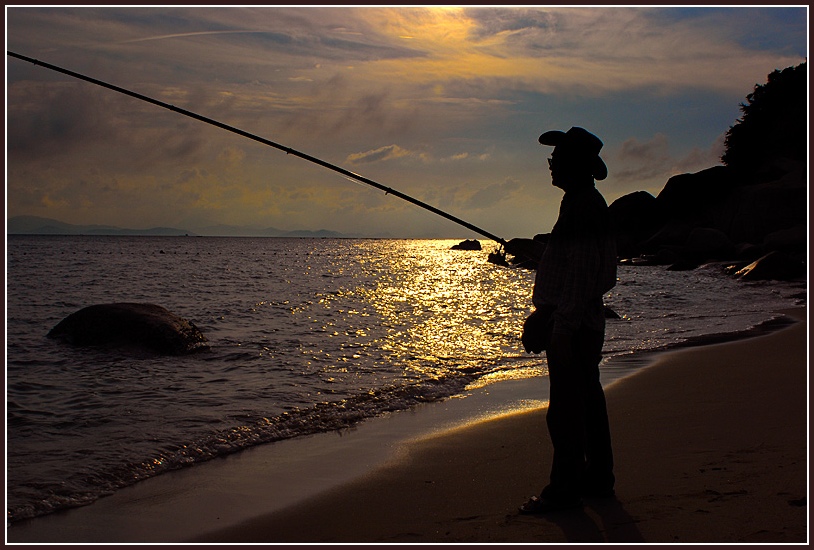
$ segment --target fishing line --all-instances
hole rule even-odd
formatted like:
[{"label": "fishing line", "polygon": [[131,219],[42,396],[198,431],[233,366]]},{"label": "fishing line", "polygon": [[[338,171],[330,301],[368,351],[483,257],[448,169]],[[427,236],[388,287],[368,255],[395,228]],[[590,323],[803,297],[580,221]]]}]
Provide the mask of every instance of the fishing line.
[{"label": "fishing line", "polygon": [[7,55],[109,89],[184,115],[231,132],[285,152],[339,173],[352,180],[366,184],[381,190],[386,194],[395,196],[434,213],[467,228],[506,247],[507,241],[472,224],[410,196],[343,168],[307,154],[218,121],[187,110],[94,78],[25,56],[7,50]]}]

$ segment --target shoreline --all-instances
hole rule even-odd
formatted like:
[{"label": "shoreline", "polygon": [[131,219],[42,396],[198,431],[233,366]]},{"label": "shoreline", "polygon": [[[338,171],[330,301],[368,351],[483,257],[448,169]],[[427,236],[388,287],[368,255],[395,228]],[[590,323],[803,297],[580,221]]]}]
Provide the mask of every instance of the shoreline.
[{"label": "shoreline", "polygon": [[[466,448],[471,440],[482,441],[478,433],[508,439],[499,447],[507,454],[502,460],[512,457],[512,449],[526,440],[529,426],[538,432],[535,445],[545,445],[547,434],[543,425],[540,378],[497,382],[469,392],[465,399],[450,398],[411,410],[371,419],[356,428],[263,446],[186,469],[164,474],[121,490],[90,505],[16,523],[7,528],[7,540],[13,542],[335,542],[416,542],[493,541],[524,542],[528,538],[495,538],[496,532],[486,536],[475,518],[469,521],[470,532],[458,532],[459,517],[449,520],[457,528],[444,535],[420,530],[416,524],[401,532],[385,521],[378,527],[365,520],[349,529],[334,526],[335,519],[300,532],[314,538],[298,539],[296,525],[304,526],[319,516],[310,510],[322,510],[330,516],[349,514],[355,502],[364,507],[387,495],[377,494],[383,472],[399,472],[404,484],[415,478],[416,454],[442,440],[456,440],[459,448]],[[718,347],[737,346],[805,330],[805,307],[783,312],[801,321],[779,331],[765,330],[755,337],[742,336],[723,344],[696,344],[676,350],[658,351],[643,359],[651,365],[612,383],[608,393],[611,416],[611,397],[618,411],[624,410],[624,388],[644,373],[658,370],[673,357],[696,352],[704,355]],[[539,477],[504,510],[500,519],[511,516],[517,504],[538,490],[543,478]],[[522,477],[529,474],[520,467],[508,484],[523,486]],[[419,460],[449,470],[443,454],[432,460]],[[432,496],[409,506],[432,510]],[[366,503],[343,495],[352,486],[354,495],[366,495]],[[527,455],[527,462],[544,460],[536,451]],[[388,504],[379,502],[378,512],[386,514]],[[437,485],[425,480],[420,492]],[[450,485],[453,497],[460,490]],[[495,529],[507,534],[506,526]],[[801,350],[788,348],[799,356]],[[625,496],[620,487],[620,503]],[[518,525],[508,525],[512,533]],[[805,341],[802,352],[805,365]]]},{"label": "shoreline", "polygon": [[[542,517],[518,516],[516,506],[544,485],[551,453],[542,408],[493,420],[418,443],[398,464],[378,471],[358,481],[297,506],[193,539],[197,542],[537,543],[598,542],[661,543],[804,543],[808,538],[806,308],[787,312],[799,321],[786,329],[745,340],[684,349],[660,355],[652,365],[613,384],[606,392],[617,461],[617,498],[586,500],[585,509]],[[770,361],[776,367],[769,376],[763,376]]]}]

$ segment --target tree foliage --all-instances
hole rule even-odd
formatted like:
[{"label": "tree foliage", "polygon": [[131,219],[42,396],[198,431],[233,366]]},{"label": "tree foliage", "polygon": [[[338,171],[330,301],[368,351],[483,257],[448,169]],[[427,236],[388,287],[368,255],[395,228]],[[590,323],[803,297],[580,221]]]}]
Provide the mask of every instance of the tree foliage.
[{"label": "tree foliage", "polygon": [[767,84],[756,85],[753,92],[746,96],[747,102],[741,104],[742,117],[727,132],[725,138],[725,151],[720,160],[738,174],[757,176],[771,165],[771,161],[780,157],[805,161],[807,154],[807,72],[806,61],[799,65],[775,71],[768,75]]}]

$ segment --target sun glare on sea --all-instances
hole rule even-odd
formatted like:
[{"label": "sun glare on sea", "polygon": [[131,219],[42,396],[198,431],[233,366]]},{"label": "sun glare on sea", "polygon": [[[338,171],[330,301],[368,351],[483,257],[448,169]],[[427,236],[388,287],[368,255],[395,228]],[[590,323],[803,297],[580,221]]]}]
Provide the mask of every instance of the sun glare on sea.
[{"label": "sun glare on sea", "polygon": [[366,296],[394,337],[383,339],[378,345],[396,356],[407,359],[407,368],[421,370],[422,374],[432,376],[436,369],[440,376],[452,361],[464,369],[489,357],[498,358],[516,352],[515,343],[507,340],[506,335],[512,333],[517,323],[517,310],[495,307],[507,292],[517,296],[518,309],[525,307],[526,281],[507,270],[496,269],[484,259],[483,255],[464,251],[450,250],[449,243],[442,241],[429,244],[417,241],[415,253],[396,258],[389,272],[395,275],[384,277]]}]

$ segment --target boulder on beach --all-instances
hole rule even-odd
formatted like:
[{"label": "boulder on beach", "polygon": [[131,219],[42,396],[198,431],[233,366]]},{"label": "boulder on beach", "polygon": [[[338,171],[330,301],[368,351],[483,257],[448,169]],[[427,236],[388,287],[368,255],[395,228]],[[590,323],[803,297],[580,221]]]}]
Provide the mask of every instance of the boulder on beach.
[{"label": "boulder on beach", "polygon": [[728,236],[720,230],[714,228],[702,227],[697,227],[690,231],[685,244],[691,254],[703,259],[730,256],[734,250],[734,245]]},{"label": "boulder on beach", "polygon": [[102,346],[119,347],[125,349],[137,348],[164,355],[181,355],[209,349],[208,340],[193,323],[174,314],[161,306],[147,303],[112,303],[92,305],[79,310],[66,317],[48,333],[48,337],[60,340],[76,346]]},{"label": "boulder on beach", "polygon": [[661,213],[656,197],[645,191],[637,191],[618,198],[609,205],[608,211],[616,238],[618,255],[627,258],[638,255],[640,251],[640,243],[652,236],[664,224],[664,217]]},{"label": "boulder on beach", "polygon": [[808,237],[808,229],[806,224],[799,224],[792,227],[774,232],[765,236],[763,240],[764,247],[769,250],[773,250],[791,253],[807,249]]},{"label": "boulder on beach", "polygon": [[736,272],[735,276],[740,279],[749,281],[760,280],[791,280],[805,276],[805,266],[802,261],[797,261],[787,254],[780,252],[774,251],[769,253]]},{"label": "boulder on beach", "polygon": [[726,166],[715,166],[695,173],[688,173],[676,175],[669,178],[664,187],[656,197],[661,214],[669,219],[695,220],[702,223],[709,223],[714,217],[716,211],[727,197],[740,183]]}]

